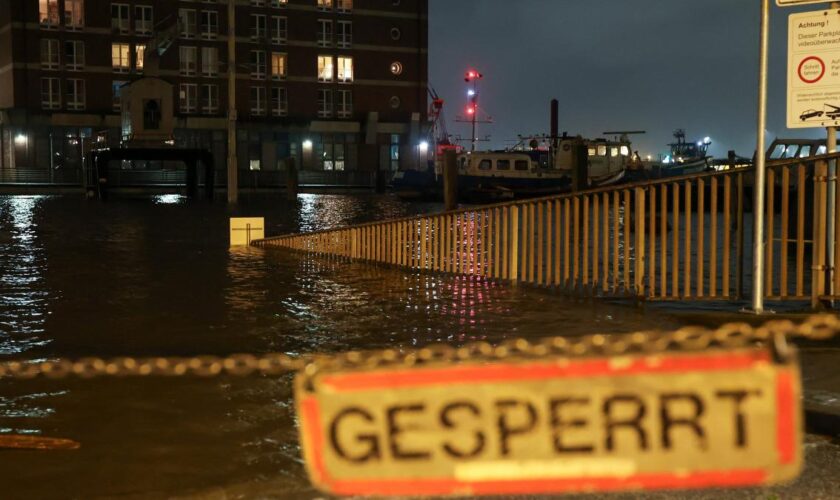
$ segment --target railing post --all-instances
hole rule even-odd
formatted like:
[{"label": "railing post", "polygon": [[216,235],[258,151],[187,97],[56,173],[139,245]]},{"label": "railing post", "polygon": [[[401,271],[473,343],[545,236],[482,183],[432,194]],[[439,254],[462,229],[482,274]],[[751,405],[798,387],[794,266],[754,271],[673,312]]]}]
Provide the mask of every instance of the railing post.
[{"label": "railing post", "polygon": [[812,256],[812,269],[811,278],[812,282],[811,303],[812,308],[819,308],[821,303],[821,296],[825,294],[826,276],[825,272],[826,266],[826,243],[827,193],[828,173],[827,164],[824,160],[816,162],[814,180],[814,214]]},{"label": "railing post", "polygon": [[644,297],[645,289],[644,279],[645,267],[645,192],[644,188],[636,188],[635,193],[635,272],[634,280],[636,297]]},{"label": "railing post", "polygon": [[518,282],[519,262],[519,205],[512,205],[511,211],[510,258],[509,266],[510,280],[514,284]]}]

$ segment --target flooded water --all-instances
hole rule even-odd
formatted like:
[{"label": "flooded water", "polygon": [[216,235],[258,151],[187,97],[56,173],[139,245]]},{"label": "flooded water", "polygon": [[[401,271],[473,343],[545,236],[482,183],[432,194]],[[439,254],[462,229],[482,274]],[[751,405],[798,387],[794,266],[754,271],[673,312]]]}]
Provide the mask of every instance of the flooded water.
[{"label": "flooded water", "polygon": [[[295,204],[277,196],[247,198],[233,211],[223,203],[189,202],[177,196],[90,202],[77,197],[0,197],[0,359],[101,356],[139,356],[285,352],[293,354],[391,346],[407,347],[442,341],[457,343],[480,339],[495,341],[514,336],[574,335],[677,327],[677,321],[653,310],[564,299],[546,290],[507,287],[479,280],[417,274],[353,263],[334,263],[276,250],[228,249],[228,218],[233,215],[265,216],[268,234],[288,233],[439,210],[440,206],[407,204],[387,195],[301,195]],[[186,496],[222,498],[317,498],[304,476],[297,440],[289,377],[269,377],[193,379],[0,380],[0,433],[25,433],[73,439],[83,443],[79,451],[0,451],[2,498],[164,498]]]}]

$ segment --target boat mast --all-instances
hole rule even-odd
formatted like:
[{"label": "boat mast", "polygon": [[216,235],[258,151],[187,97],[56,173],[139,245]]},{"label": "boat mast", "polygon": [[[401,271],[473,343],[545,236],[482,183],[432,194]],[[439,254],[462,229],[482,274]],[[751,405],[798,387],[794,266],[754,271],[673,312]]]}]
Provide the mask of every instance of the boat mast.
[{"label": "boat mast", "polygon": [[492,123],[492,118],[480,119],[478,116],[479,112],[478,101],[478,90],[477,86],[478,80],[482,79],[484,75],[473,69],[467,71],[464,81],[473,85],[467,90],[468,102],[465,112],[465,116],[460,116],[455,120],[458,122],[471,124],[471,151],[476,151],[477,143],[479,140],[476,133],[478,123]]}]

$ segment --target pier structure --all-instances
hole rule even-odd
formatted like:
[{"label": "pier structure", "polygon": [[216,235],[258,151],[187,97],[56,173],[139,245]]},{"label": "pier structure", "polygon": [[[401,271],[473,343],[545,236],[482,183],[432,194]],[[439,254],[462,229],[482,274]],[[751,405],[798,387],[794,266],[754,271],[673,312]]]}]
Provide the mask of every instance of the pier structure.
[{"label": "pier structure", "polygon": [[[755,167],[744,167],[493,205],[473,207],[436,214],[384,221],[317,232],[272,237],[254,242],[257,246],[286,248],[322,256],[391,265],[415,271],[452,273],[499,281],[554,287],[577,295],[630,298],[652,301],[746,301],[752,295],[751,254],[755,200]],[[816,308],[832,300],[832,284],[840,275],[829,272],[840,263],[840,252],[828,255],[827,224],[830,212],[836,212],[840,207],[826,204],[828,185],[839,180],[827,178],[828,164],[840,156],[836,153],[805,159],[793,159],[768,162],[766,173],[762,292],[767,301],[800,301]]]}]

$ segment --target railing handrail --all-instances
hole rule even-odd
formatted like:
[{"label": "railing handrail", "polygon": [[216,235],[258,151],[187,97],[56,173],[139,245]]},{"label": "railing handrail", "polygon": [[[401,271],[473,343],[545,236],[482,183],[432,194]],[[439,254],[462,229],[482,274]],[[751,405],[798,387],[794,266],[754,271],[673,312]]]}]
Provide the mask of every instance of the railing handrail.
[{"label": "railing handrail", "polygon": [[[422,220],[439,215],[457,215],[482,210],[518,206],[525,204],[568,199],[593,194],[599,194],[607,192],[619,192],[641,188],[645,188],[689,180],[710,178],[727,174],[748,173],[754,171],[754,164],[750,166],[660,178],[566,193],[557,194],[534,198],[461,208],[451,211],[432,214],[418,215],[383,220],[300,233],[291,233],[268,237],[254,242],[258,245],[262,241],[278,240],[303,234],[310,235],[324,234],[336,231],[371,227],[386,223],[395,223]],[[774,168],[800,164],[807,164],[836,159],[840,159],[840,152],[804,158],[774,160],[767,163],[768,168]]]}]

